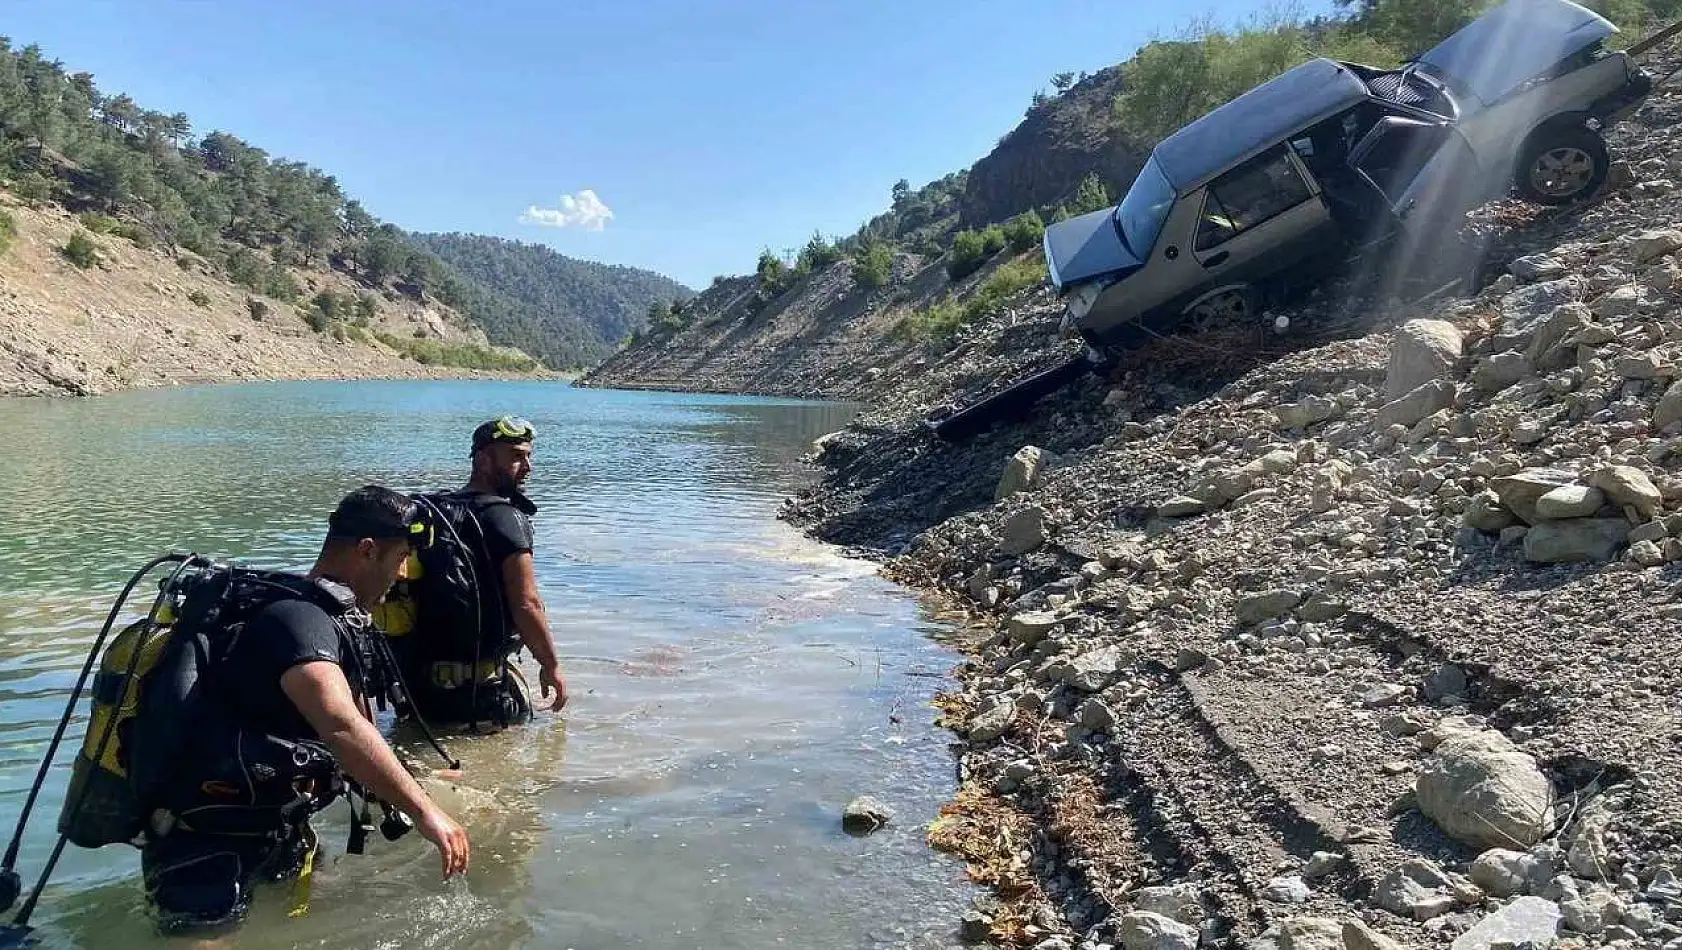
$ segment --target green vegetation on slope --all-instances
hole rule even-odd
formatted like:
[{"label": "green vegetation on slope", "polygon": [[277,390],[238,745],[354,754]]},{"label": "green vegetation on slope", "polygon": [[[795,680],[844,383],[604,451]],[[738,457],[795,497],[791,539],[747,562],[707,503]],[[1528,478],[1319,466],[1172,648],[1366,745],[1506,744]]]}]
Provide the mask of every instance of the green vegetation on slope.
[{"label": "green vegetation on slope", "polygon": [[[55,203],[80,214],[88,230],[125,238],[140,246],[196,253],[247,289],[295,304],[306,319],[316,312],[291,268],[322,265],[344,273],[374,291],[444,302],[484,329],[492,343],[520,347],[555,369],[593,362],[642,317],[650,298],[682,291],[676,284],[648,273],[571,261],[559,267],[532,250],[502,250],[515,263],[472,272],[485,251],[454,266],[345,195],[334,177],[301,162],[278,159],[226,132],[212,131],[195,140],[189,117],[144,109],[127,95],[102,93],[88,72],[70,72],[33,45],[13,50],[10,39],[0,36],[0,184],[26,205]],[[67,260],[84,269],[99,263],[97,246],[80,234],[64,250]],[[482,359],[446,346],[427,353],[430,362],[480,366]]]},{"label": "green vegetation on slope", "polygon": [[407,235],[419,246],[436,255],[464,279],[463,295],[491,339],[518,347],[554,368],[580,367],[598,361],[631,332],[643,326],[652,303],[681,301],[694,295],[691,290],[663,275],[635,268],[584,261],[564,256],[545,246],[485,236],[453,233]]}]

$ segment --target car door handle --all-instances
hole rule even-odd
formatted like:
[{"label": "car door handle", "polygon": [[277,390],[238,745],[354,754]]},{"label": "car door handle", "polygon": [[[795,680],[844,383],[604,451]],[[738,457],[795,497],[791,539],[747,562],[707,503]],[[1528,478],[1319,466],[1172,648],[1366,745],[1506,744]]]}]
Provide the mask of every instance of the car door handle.
[{"label": "car door handle", "polygon": [[1204,265],[1208,267],[1218,266],[1230,258],[1230,252],[1223,250],[1212,255],[1204,261]]}]

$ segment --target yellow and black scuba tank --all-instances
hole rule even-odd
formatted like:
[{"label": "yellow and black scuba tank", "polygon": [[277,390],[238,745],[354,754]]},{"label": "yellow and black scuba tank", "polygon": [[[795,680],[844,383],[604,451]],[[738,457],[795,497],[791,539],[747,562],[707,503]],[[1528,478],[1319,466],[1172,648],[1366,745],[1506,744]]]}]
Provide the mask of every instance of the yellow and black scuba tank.
[{"label": "yellow and black scuba tank", "polygon": [[420,583],[426,572],[424,565],[416,554],[411,552],[406,560],[402,578],[394,583],[385,596],[369,613],[379,631],[389,638],[400,638],[410,635],[415,630],[418,608],[413,585]]},{"label": "yellow and black scuba tank", "polygon": [[76,846],[88,848],[136,841],[142,833],[144,816],[137,800],[129,771],[131,724],[140,707],[140,688],[170,644],[175,618],[175,597],[172,591],[155,615],[130,623],[114,637],[102,657],[91,687],[92,708],[84,741],[73,762],[70,782],[58,823],[58,831]]},{"label": "yellow and black scuba tank", "polygon": [[209,692],[199,682],[208,665],[220,655],[224,635],[261,607],[287,596],[311,598],[336,616],[353,603],[347,590],[335,594],[299,575],[212,563],[197,572],[168,580],[153,611],[115,635],[103,654],[91,690],[92,709],[84,743],[73,764],[70,784],[57,829],[72,843],[89,849],[117,843],[139,843],[161,794],[179,782],[190,724],[205,714],[199,700]]}]

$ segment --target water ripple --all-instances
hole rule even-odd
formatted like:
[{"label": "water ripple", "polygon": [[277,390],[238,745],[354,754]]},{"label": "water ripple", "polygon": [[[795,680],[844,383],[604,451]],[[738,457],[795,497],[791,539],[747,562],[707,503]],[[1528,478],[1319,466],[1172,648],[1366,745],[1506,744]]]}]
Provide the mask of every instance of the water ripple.
[{"label": "water ripple", "polygon": [[[575,699],[567,713],[500,736],[451,738],[468,771],[462,783],[429,789],[473,831],[476,867],[470,881],[440,884],[434,854],[416,835],[345,858],[343,806],[318,821],[332,858],[319,874],[309,916],[287,921],[284,892],[266,894],[236,944],[242,948],[764,947],[859,948],[897,927],[942,947],[963,900],[962,870],[927,851],[919,834],[951,783],[946,739],[920,714],[950,657],[928,641],[917,607],[863,566],[809,543],[773,520],[779,500],[808,476],[797,462],[815,438],[844,424],[851,408],[780,401],[575,390],[551,383],[281,383],[163,390],[81,400],[0,401],[0,607],[0,824],[10,826],[105,612],[132,570],[163,551],[192,551],[266,567],[299,568],[313,559],[327,512],[342,493],[369,481],[409,490],[459,485],[465,478],[466,435],[480,419],[515,411],[537,423],[536,470],[527,492],[538,502],[536,565]],[[141,904],[132,849],[70,850],[40,915],[49,948],[133,947]],[[864,792],[889,800],[902,819],[863,847],[837,829],[840,804]],[[69,773],[69,747],[52,768],[21,865],[39,868]],[[430,752],[401,730],[393,737],[424,761]],[[87,702],[77,707],[68,743],[80,742]],[[139,588],[124,621],[142,613],[149,588]]]}]

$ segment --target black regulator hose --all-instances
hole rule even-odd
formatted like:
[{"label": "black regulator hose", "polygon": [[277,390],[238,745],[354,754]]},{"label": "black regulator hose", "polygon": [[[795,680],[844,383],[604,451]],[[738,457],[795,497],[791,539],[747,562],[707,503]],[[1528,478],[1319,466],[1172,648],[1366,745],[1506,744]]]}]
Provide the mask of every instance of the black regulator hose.
[{"label": "black regulator hose", "polygon": [[377,658],[390,678],[397,686],[400,694],[392,699],[399,703],[406,703],[414,720],[425,739],[451,770],[461,770],[461,761],[451,755],[437,738],[416,707],[413,695],[410,691],[390,646],[383,633],[376,630],[369,639],[374,646]]},{"label": "black regulator hose", "polygon": [[[28,820],[88,678],[99,659],[103,645],[132,591],[148,573],[161,564],[177,561],[177,566],[160,590],[147,616],[147,625],[152,626],[164,601],[172,591],[180,575],[190,566],[210,563],[196,554],[169,553],[153,559],[132,576],[113,605],[104,624],[94,642],[53,735],[0,866],[0,910],[9,909],[21,893],[21,879],[15,870],[15,864]],[[68,839],[61,834],[35,887],[14,920],[14,927],[25,927]],[[108,721],[94,755],[95,762],[102,757],[118,721],[114,715]],[[126,676],[131,678],[142,656],[142,641],[131,655]],[[79,812],[89,790],[89,786],[84,784],[70,812]]]}]

